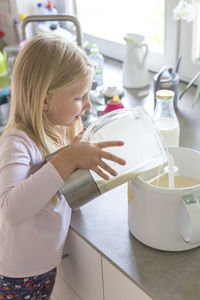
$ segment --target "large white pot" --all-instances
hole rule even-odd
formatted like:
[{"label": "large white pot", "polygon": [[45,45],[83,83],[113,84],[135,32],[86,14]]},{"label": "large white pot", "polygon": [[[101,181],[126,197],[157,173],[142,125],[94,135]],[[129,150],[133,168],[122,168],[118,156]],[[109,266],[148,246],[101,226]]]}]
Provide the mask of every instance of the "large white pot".
[{"label": "large white pot", "polygon": [[[192,187],[182,188],[174,188],[172,189],[155,186],[147,183],[144,179],[157,175],[157,169],[155,169],[133,179],[129,183],[129,194],[128,217],[128,221],[130,232],[141,242],[151,247],[162,250],[173,251],[179,251],[191,249],[200,245],[200,208],[199,204],[200,196],[200,184]],[[175,163],[179,168],[179,174],[197,179],[200,183],[200,152],[185,148],[178,147],[180,148],[170,148],[169,152],[173,155]]]}]

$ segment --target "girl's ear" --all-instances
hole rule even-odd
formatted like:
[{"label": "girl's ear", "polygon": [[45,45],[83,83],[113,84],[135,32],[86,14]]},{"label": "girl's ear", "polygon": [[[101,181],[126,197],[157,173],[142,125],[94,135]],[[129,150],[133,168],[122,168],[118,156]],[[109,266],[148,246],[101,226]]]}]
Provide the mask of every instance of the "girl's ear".
[{"label": "girl's ear", "polygon": [[43,106],[43,112],[47,112],[49,108],[50,99],[50,95],[46,95]]}]

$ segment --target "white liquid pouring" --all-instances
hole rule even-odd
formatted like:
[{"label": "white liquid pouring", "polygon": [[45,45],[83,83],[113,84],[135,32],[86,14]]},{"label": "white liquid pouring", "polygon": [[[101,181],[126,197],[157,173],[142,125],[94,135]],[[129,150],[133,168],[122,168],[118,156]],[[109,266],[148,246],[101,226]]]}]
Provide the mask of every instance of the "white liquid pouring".
[{"label": "white liquid pouring", "polygon": [[[178,175],[181,176],[178,173],[179,168],[176,165],[175,167],[173,156],[171,155],[169,155],[168,164],[168,166],[164,167],[164,171],[161,173],[159,172],[160,168],[159,167],[158,173],[160,173],[156,176],[147,181],[147,183],[151,183],[159,179],[166,174],[168,174],[168,187],[170,188],[174,188],[174,177]],[[157,185],[159,185],[159,180],[158,183]]]}]

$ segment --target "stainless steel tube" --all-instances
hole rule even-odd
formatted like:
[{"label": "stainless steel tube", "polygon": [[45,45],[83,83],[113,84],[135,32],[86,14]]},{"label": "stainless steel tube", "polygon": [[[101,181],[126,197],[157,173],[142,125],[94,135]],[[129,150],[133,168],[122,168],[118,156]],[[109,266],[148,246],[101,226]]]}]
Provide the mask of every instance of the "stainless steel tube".
[{"label": "stainless steel tube", "polygon": [[54,15],[30,15],[26,17],[23,21],[21,26],[22,34],[23,39],[26,39],[26,33],[25,28],[27,24],[31,22],[46,21],[69,21],[73,22],[76,27],[76,31],[77,43],[80,47],[82,47],[83,41],[82,32],[80,24],[78,20],[75,16],[64,14],[58,14]]},{"label": "stainless steel tube", "polygon": [[69,205],[72,209],[75,209],[80,207],[95,198],[101,194],[96,183],[93,178],[89,170],[82,169],[78,169],[72,173],[65,182],[65,183],[61,190],[65,197]]},{"label": "stainless steel tube", "polygon": [[[77,169],[68,177],[63,186],[61,189],[61,191],[65,197],[69,205],[72,209],[76,209],[80,207],[98,196],[102,194],[101,193],[89,170],[83,169]],[[63,149],[64,148],[62,148],[46,157],[46,162],[50,161],[56,153],[57,153]]]}]

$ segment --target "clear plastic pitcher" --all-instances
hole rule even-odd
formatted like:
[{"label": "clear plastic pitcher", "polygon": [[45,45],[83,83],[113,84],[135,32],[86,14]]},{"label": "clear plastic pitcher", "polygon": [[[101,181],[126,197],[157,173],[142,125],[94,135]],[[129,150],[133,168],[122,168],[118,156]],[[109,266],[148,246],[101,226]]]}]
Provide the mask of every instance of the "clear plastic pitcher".
[{"label": "clear plastic pitcher", "polygon": [[[126,165],[122,166],[114,162],[110,161],[107,163],[118,172],[118,176],[114,176],[109,180],[104,180],[91,170],[77,169],[67,178],[61,190],[71,208],[74,209],[78,208],[100,195],[126,182],[130,179],[137,176],[145,171],[147,171],[163,164],[168,161],[168,151],[164,144],[162,137],[152,120],[142,107],[139,106],[132,109],[121,109],[112,111],[100,117],[86,129],[83,135],[83,141],[94,142],[113,140],[120,140],[124,141],[124,145],[120,147],[110,147],[105,150],[109,152],[121,157],[126,160]],[[55,153],[53,153],[46,158],[47,161],[51,159]]]},{"label": "clear plastic pitcher", "polygon": [[121,147],[112,147],[105,149],[108,151],[126,160],[126,165],[123,166],[111,161],[107,162],[111,167],[117,171],[118,175],[113,177],[109,180],[104,180],[98,175],[92,171],[90,172],[100,191],[101,194],[127,181],[132,178],[137,176],[143,172],[154,168],[164,163],[168,160],[168,153],[161,136],[150,117],[140,105],[132,109],[122,109],[113,111],[102,116],[95,122],[88,127],[83,136],[83,141],[97,142],[111,140],[120,140],[124,141],[124,145]]}]

